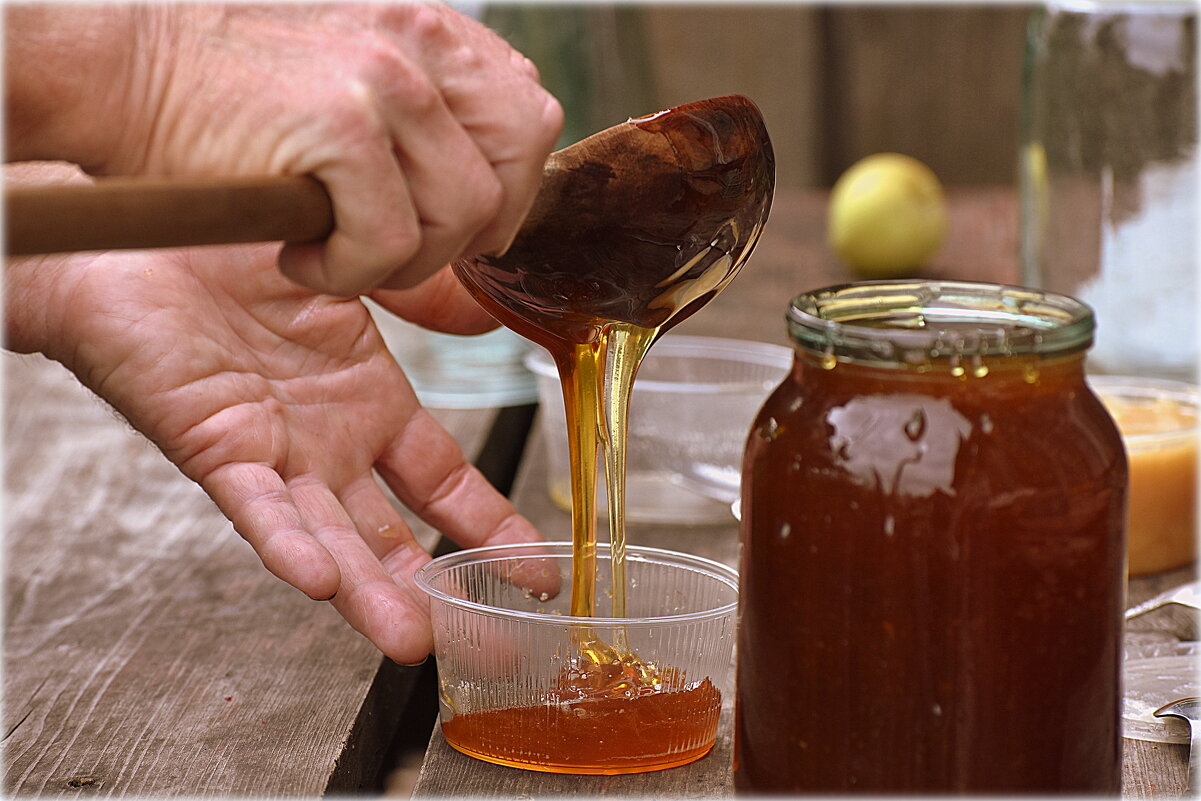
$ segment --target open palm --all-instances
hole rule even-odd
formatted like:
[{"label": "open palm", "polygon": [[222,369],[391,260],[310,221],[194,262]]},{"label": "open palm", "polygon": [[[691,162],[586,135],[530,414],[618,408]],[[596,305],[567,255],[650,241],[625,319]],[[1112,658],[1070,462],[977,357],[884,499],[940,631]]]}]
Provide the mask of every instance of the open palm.
[{"label": "open palm", "polygon": [[[210,495],[273,573],[315,598],[329,598],[343,616],[389,656],[403,664],[423,660],[431,646],[426,604],[408,580],[414,569],[428,559],[377,482],[376,472],[404,504],[452,539],[466,546],[538,539],[537,533],[466,461],[458,445],[420,405],[361,302],[315,294],[282,278],[276,265],[277,245],[75,256],[53,264],[57,308],[67,309],[57,328],[58,349],[45,349],[108,401]],[[479,316],[446,270],[414,290],[375,296],[385,305],[424,322],[441,318],[444,330],[479,331]]]}]

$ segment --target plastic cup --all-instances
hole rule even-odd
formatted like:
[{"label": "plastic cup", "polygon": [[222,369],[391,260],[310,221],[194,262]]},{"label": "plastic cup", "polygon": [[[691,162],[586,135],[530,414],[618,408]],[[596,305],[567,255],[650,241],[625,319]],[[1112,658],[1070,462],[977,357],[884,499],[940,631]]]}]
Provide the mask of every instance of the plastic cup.
[{"label": "plastic cup", "polygon": [[[461,551],[434,560],[417,571],[416,584],[429,595],[440,688],[440,721],[447,743],[461,752],[486,761],[526,769],[560,773],[615,774],[644,772],[686,764],[706,754],[714,744],[722,704],[731,690],[738,579],[735,570],[714,561],[671,551],[633,546],[627,548],[627,618],[570,616],[572,546],[561,542],[488,547]],[[611,594],[609,548],[598,544],[597,613],[604,613]]]},{"label": "plastic cup", "polygon": [[1201,388],[1185,382],[1134,377],[1094,376],[1089,378],[1090,385],[1106,405],[1118,426],[1127,452],[1129,475],[1127,535],[1128,571],[1130,575],[1144,575],[1180,567],[1195,560],[1197,553],[1197,499],[1198,421],[1201,410]]}]

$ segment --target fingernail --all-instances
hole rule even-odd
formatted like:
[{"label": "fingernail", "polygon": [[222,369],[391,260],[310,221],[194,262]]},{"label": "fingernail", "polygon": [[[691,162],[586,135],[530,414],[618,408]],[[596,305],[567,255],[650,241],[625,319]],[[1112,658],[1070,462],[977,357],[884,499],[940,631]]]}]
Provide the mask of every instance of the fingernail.
[{"label": "fingernail", "polygon": [[428,656],[417,662],[409,663],[405,663],[394,660],[393,661],[400,666],[404,667],[413,668],[419,667],[423,665],[428,661],[429,657]]},{"label": "fingernail", "polygon": [[495,252],[487,254],[482,254],[487,258],[501,258],[509,251],[520,233],[520,229],[519,229],[499,248]]}]

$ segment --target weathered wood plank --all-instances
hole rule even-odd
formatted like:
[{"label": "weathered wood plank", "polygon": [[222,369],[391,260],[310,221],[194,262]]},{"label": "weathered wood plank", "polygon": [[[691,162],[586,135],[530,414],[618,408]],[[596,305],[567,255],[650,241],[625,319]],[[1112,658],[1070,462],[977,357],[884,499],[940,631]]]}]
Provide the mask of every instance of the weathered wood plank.
[{"label": "weathered wood plank", "polygon": [[876,151],[900,151],[923,160],[949,184],[1013,183],[1020,118],[1022,62],[1029,6],[991,3],[918,7],[905,4],[852,5],[823,9],[821,37],[822,69],[819,80],[824,97],[818,111],[824,148],[823,167],[827,187],[854,161]]},{"label": "weathered wood plank", "polygon": [[[390,664],[381,672],[381,655],[324,603],[315,603],[270,575],[203,492],[59,366],[41,358],[4,355],[5,424],[5,507],[4,792],[13,794],[74,795],[82,789],[114,795],[320,795],[328,789],[350,791],[375,774],[412,673]],[[470,449],[482,437],[492,413],[457,413],[448,417]]]},{"label": "weathered wood plank", "polygon": [[[1168,744],[1129,739],[1123,739],[1123,796],[1127,798],[1182,798],[1187,790],[1188,747],[1181,744]],[[1169,640],[1197,640],[1197,613],[1172,604],[1127,622],[1126,631],[1134,635]],[[1163,591],[1196,579],[1196,566],[1188,567],[1157,574],[1132,578],[1128,584],[1127,606],[1131,606],[1146,600]],[[1164,704],[1174,700],[1165,698]]]}]

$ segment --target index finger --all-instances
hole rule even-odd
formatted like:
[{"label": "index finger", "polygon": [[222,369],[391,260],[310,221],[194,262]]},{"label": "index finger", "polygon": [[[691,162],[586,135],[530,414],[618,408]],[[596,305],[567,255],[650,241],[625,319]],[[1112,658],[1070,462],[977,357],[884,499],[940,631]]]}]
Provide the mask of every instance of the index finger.
[{"label": "index finger", "polygon": [[493,487],[479,471],[467,461],[457,442],[425,409],[419,409],[382,454],[374,467],[401,503],[459,545],[467,548],[498,544],[541,541],[542,537],[533,525],[516,511],[511,502]]},{"label": "index finger", "polygon": [[451,114],[466,131],[491,166],[503,189],[500,210],[463,251],[462,256],[500,253],[507,248],[533,204],[542,179],[542,169],[561,132],[565,115],[559,102],[541,85],[539,73],[533,62],[512,48],[502,37],[476,21],[445,8],[435,7],[423,9],[431,17],[441,17],[440,23],[408,27],[422,32],[415,42],[421,60]]}]

